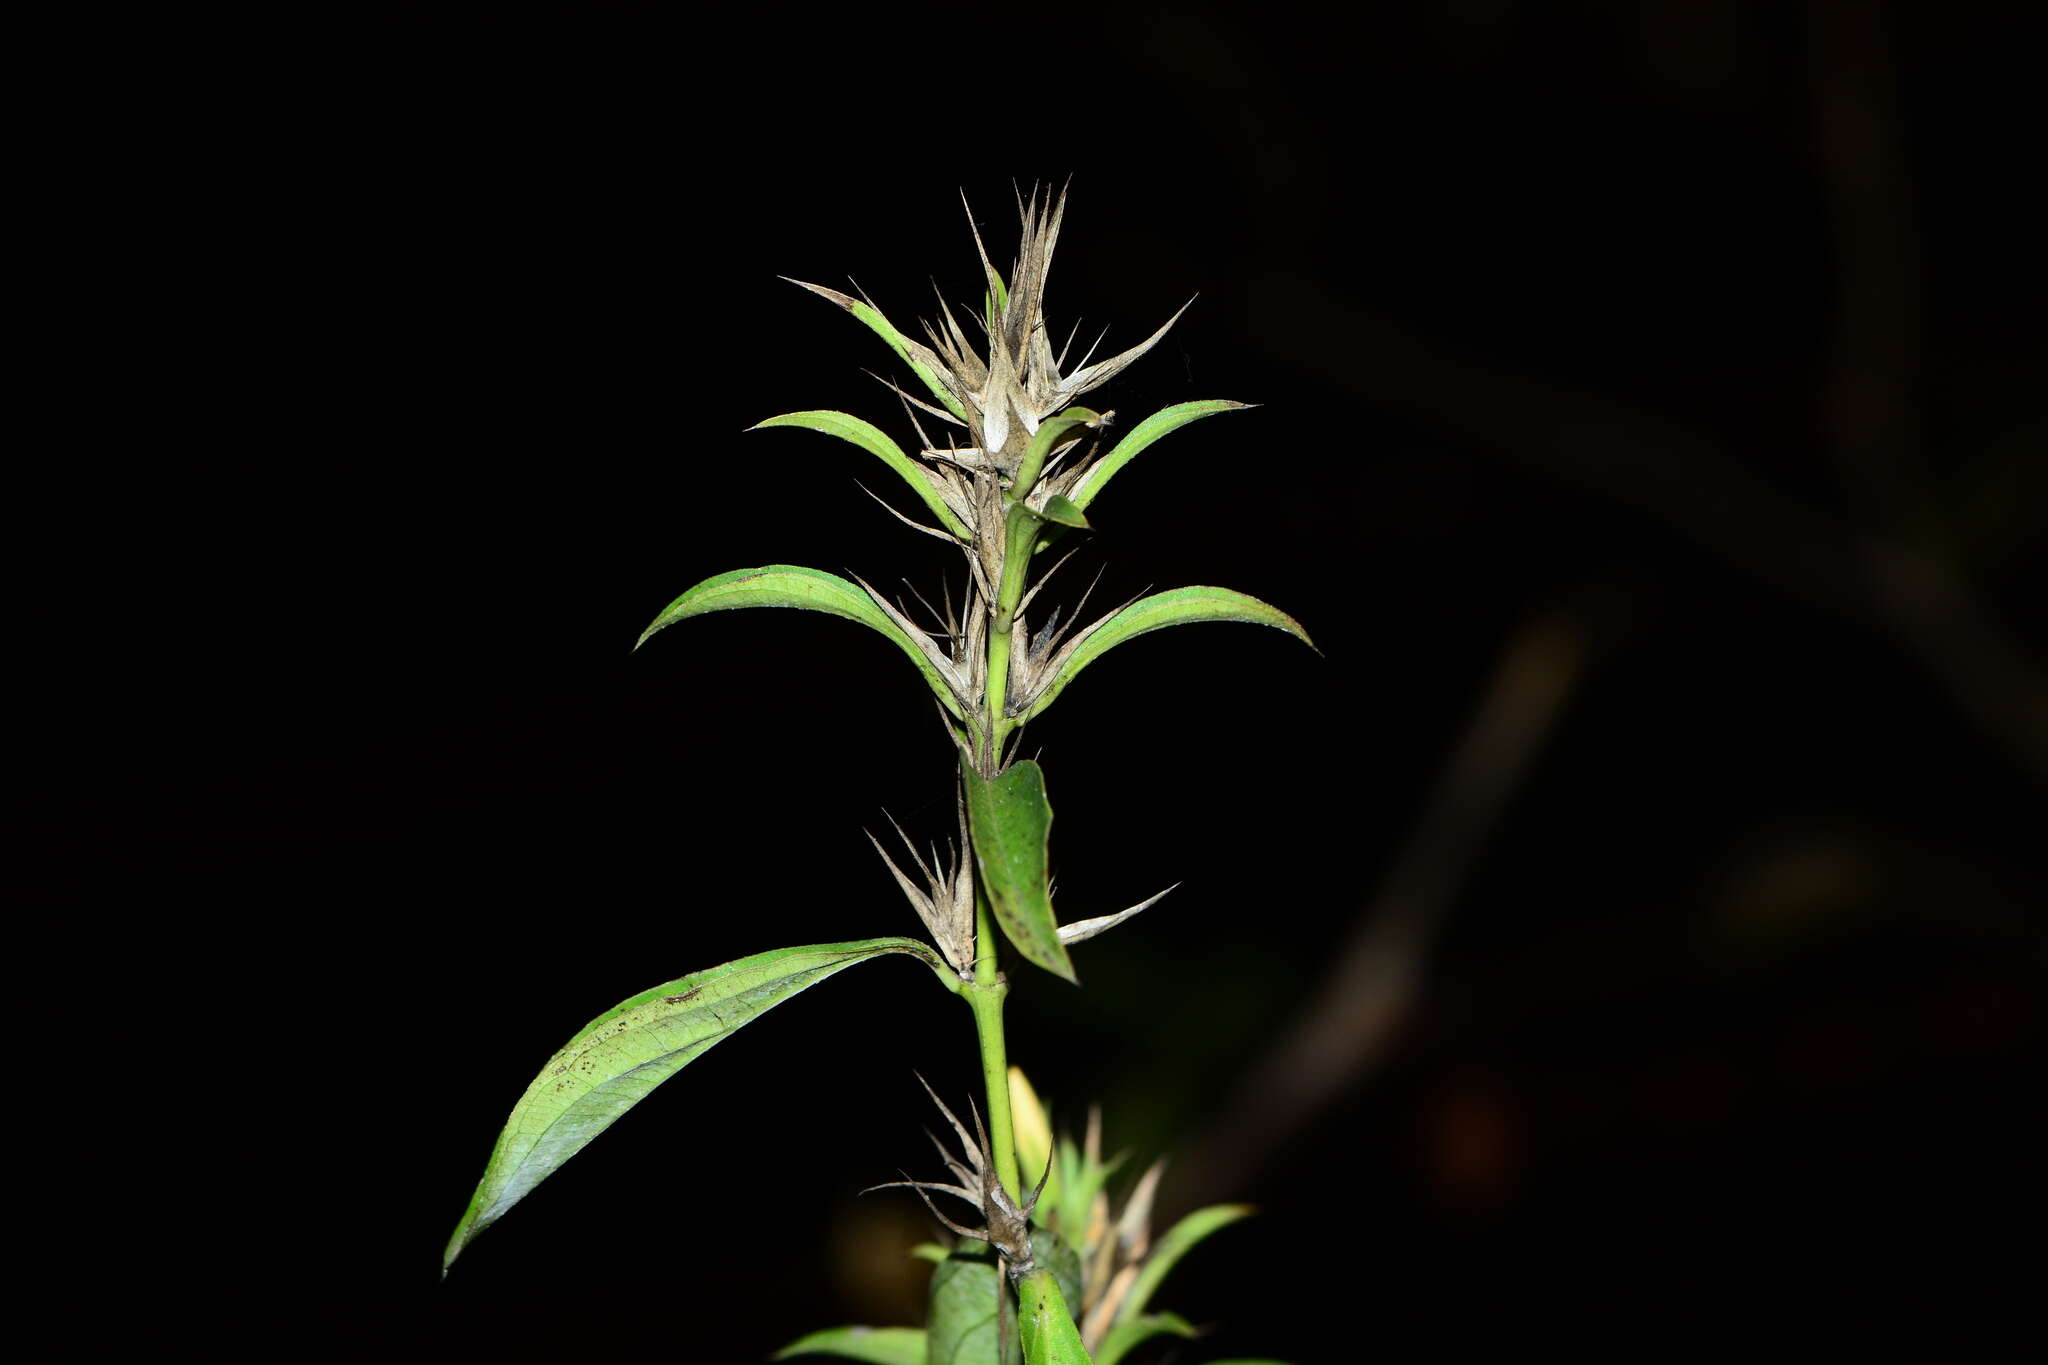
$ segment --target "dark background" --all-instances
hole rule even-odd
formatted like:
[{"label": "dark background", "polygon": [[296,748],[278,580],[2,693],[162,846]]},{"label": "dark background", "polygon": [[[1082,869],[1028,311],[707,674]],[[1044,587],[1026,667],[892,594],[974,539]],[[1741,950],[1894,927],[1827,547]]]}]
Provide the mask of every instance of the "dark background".
[{"label": "dark background", "polygon": [[1104,566],[1098,602],[1184,582],[1232,585],[1288,608],[1324,651],[1237,626],[1170,631],[1107,658],[1032,731],[1050,775],[1064,918],[1103,913],[1184,880],[1156,911],[1076,953],[1085,989],[1018,972],[1012,1050],[1071,1124],[1100,1099],[1113,1147],[1177,1152],[1163,1211],[1244,1198],[1264,1212],[1192,1258],[1162,1301],[1219,1330],[1182,1360],[1549,1345],[1602,1355],[1918,1330],[1952,1346],[2015,1319],[2037,1287],[2044,941],[2043,376],[2037,26],[1994,4],[1464,2],[1312,14],[1296,6],[907,7],[355,6],[318,21],[89,18],[38,54],[52,90],[30,133],[54,172],[27,393],[39,419],[17,488],[17,904],[37,1007],[21,1060],[42,1182],[66,1210],[45,1237],[63,1356],[97,1356],[139,1326],[153,1355],[228,1360],[555,1359],[566,1352],[748,1361],[812,1326],[915,1319],[924,1215],[906,1194],[858,1189],[931,1164],[914,1068],[956,1098],[975,1080],[967,1014],[900,959],[833,979],[710,1054],[538,1191],[438,1284],[438,1256],[506,1110],[543,1059],[585,1018],[653,982],[773,946],[916,931],[861,835],[888,810],[923,837],[945,832],[949,757],[926,695],[879,640],[824,616],[734,612],[629,647],[662,604],[712,572],[779,561],[927,585],[956,566],[861,496],[890,482],[852,446],[750,423],[801,407],[857,411],[907,438],[874,336],[776,275],[863,288],[902,325],[979,294],[960,193],[1006,262],[1015,185],[1073,181],[1048,314],[1129,346],[1196,294],[1168,340],[1091,401],[1129,420],[1193,397],[1262,404],[1176,433],[1120,476],[1069,588]]}]

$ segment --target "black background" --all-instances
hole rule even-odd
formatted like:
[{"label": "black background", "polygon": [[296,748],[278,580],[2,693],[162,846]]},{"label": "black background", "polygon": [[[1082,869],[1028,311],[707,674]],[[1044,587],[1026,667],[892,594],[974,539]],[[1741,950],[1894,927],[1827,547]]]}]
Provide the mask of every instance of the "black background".
[{"label": "black background", "polygon": [[[967,1015],[903,959],[855,968],[715,1050],[537,1192],[438,1283],[438,1256],[505,1111],[548,1052],[605,1005],[664,978],[775,946],[916,930],[863,839],[885,808],[925,837],[945,832],[949,757],[927,696],[875,638],[819,615],[734,612],[629,647],[662,604],[712,572],[780,561],[928,585],[955,565],[860,494],[889,480],[852,446],[748,424],[789,409],[840,407],[904,432],[877,340],[777,275],[863,288],[902,325],[979,294],[961,191],[999,260],[1012,249],[1012,185],[1072,182],[1048,314],[1128,346],[1195,294],[1171,336],[1093,401],[1135,418],[1193,397],[1260,403],[1171,436],[1118,479],[1071,586],[1104,567],[1098,602],[1184,582],[1231,585],[1290,609],[1324,650],[1229,625],[1157,635],[1096,665],[1033,732],[1050,777],[1064,918],[1102,913],[1184,880],[1161,908],[1077,953],[1083,991],[1019,969],[1012,1048],[1069,1123],[1100,1099],[1113,1147],[1179,1152],[1165,1210],[1246,1198],[1264,1211],[1191,1259],[1162,1300],[1218,1330],[1183,1360],[1556,1345],[1602,1354],[1918,1327],[1951,1341],[1989,1329],[2038,1287],[1998,1238],[2038,1222],[2043,935],[2041,223],[2021,197],[2037,174],[2039,33],[1992,4],[1499,3],[1348,9],[1123,3],[1088,9],[366,6],[284,21],[90,18],[45,47],[38,294],[15,526],[18,906],[36,1009],[19,1039],[35,1182],[63,1195],[43,1246],[62,1356],[96,1356],[139,1327],[157,1356],[264,1360],[553,1359],[567,1353],[748,1361],[812,1326],[915,1319],[920,1208],[861,1187],[930,1165],[914,1068],[957,1097],[975,1080]],[[1292,1132],[1265,1132],[1243,1089],[1404,868],[1425,868],[1417,993],[1381,1046]],[[1577,664],[1527,763],[1445,764],[1516,640]]]}]

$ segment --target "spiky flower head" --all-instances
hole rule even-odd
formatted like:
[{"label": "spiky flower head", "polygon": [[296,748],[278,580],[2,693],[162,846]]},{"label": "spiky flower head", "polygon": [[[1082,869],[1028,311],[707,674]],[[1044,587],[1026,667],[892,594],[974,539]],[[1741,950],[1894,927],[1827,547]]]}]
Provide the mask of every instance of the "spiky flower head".
[{"label": "spiky flower head", "polygon": [[[947,446],[944,453],[956,462],[1014,473],[1023,460],[1026,445],[1044,420],[1110,379],[1157,344],[1185,310],[1186,305],[1144,342],[1108,359],[1090,364],[1092,347],[1072,372],[1063,373],[1074,336],[1055,354],[1043,312],[1046,281],[1064,213],[1065,193],[1044,201],[1035,189],[1028,200],[1019,199],[1020,247],[1007,281],[993,266],[976,227],[973,235],[987,285],[982,308],[976,320],[985,345],[976,348],[942,297],[939,317],[923,324],[929,346],[898,334],[889,338],[941,405],[910,400],[941,420],[965,426],[971,439],[967,447]],[[864,301],[817,285],[802,285],[859,315]]]}]

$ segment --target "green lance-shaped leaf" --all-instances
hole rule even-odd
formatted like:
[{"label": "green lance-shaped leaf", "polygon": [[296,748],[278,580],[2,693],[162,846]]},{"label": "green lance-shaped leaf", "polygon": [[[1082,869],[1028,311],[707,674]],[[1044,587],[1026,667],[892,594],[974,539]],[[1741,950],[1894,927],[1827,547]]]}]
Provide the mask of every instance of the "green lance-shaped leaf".
[{"label": "green lance-shaped leaf", "polygon": [[1245,409],[1255,405],[1226,400],[1198,400],[1168,407],[1145,419],[1129,430],[1108,453],[1087,470],[1068,495],[1075,505],[1085,509],[1124,465],[1163,436],[1198,419],[1217,413]]},{"label": "green lance-shaped leaf", "polygon": [[1171,1312],[1145,1315],[1117,1323],[1104,1337],[1093,1358],[1095,1365],[1117,1365],[1127,1353],[1143,1342],[1157,1336],[1168,1335],[1192,1338],[1197,1335],[1196,1329],[1185,1319]]},{"label": "green lance-shaped leaf", "polygon": [[992,780],[985,780],[964,760],[961,768],[966,786],[970,835],[985,892],[996,919],[1010,942],[1027,960],[1071,982],[1078,981],[1060,938],[1049,895],[1049,831],[1052,818],[1041,767],[1033,760],[1018,761]]},{"label": "green lance-shaped leaf", "polygon": [[929,1365],[1000,1365],[999,1275],[993,1250],[986,1242],[963,1241],[935,1268],[930,1286],[927,1328]]},{"label": "green lance-shaped leaf", "polygon": [[905,337],[880,311],[867,302],[828,288],[791,279],[790,282],[821,296],[847,310],[880,336],[912,370],[946,409],[965,423],[967,414],[960,401],[939,379],[938,371],[943,368],[936,354],[926,347]]},{"label": "green lance-shaped leaf", "polygon": [[798,566],[772,565],[760,568],[737,570],[714,576],[690,588],[667,606],[643,633],[635,647],[672,623],[719,610],[755,607],[785,607],[819,611],[867,625],[890,640],[913,661],[943,705],[956,717],[963,715],[950,662],[929,638],[905,628],[899,617],[866,590],[831,573]]},{"label": "green lance-shaped leaf", "polygon": [[792,427],[814,430],[838,437],[875,454],[909,485],[950,533],[964,541],[972,541],[972,533],[947,504],[921,466],[907,455],[891,437],[863,419],[831,409],[784,414],[761,421],[749,430],[778,427]]},{"label": "green lance-shaped leaf", "polygon": [[1053,1271],[1041,1266],[1017,1279],[1018,1323],[1025,1365],[1090,1365],[1090,1360],[1078,1328],[1074,1322]]},{"label": "green lance-shaped leaf", "polygon": [[1012,481],[1012,495],[1020,500],[1026,497],[1037,481],[1045,463],[1055,446],[1065,440],[1075,428],[1098,423],[1101,415],[1089,408],[1074,405],[1045,420],[1032,436]]},{"label": "green lance-shaped leaf", "polygon": [[1111,648],[1149,632],[1176,625],[1212,621],[1233,621],[1266,625],[1281,629],[1314,647],[1304,628],[1286,613],[1244,593],[1219,587],[1190,586],[1145,596],[1070,637],[1034,674],[1035,695],[1018,717],[1020,723],[1040,715],[1079,672]]},{"label": "green lance-shaped leaf", "polygon": [[865,1362],[869,1365],[926,1365],[928,1357],[927,1334],[923,1328],[876,1328],[861,1326],[848,1326],[813,1332],[782,1348],[772,1359],[780,1360],[809,1355],[825,1355]]},{"label": "green lance-shaped leaf", "polygon": [[1138,1320],[1153,1294],[1182,1257],[1197,1244],[1221,1228],[1249,1216],[1253,1211],[1250,1206],[1232,1204],[1205,1207],[1186,1215],[1155,1243],[1129,1294],[1117,1314],[1118,1324]]},{"label": "green lance-shaped leaf", "polygon": [[467,1209],[445,1249],[444,1271],[476,1236],[660,1084],[731,1033],[787,999],[853,964],[890,953],[917,956],[948,982],[951,976],[933,950],[915,939],[885,938],[773,950],[688,975],[635,995],[592,1021],[552,1058],[515,1105]]}]

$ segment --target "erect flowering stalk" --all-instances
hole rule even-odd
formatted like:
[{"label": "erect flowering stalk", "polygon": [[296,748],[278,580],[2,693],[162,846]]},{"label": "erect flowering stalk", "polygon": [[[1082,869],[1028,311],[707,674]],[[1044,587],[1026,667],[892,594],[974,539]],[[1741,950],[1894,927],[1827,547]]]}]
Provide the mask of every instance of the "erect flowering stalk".
[{"label": "erect flowering stalk", "polygon": [[[955,735],[968,759],[985,780],[997,776],[1006,745],[1049,680],[1043,674],[1058,632],[1032,643],[1022,612],[1032,556],[1065,529],[1088,527],[1075,493],[1109,454],[1089,439],[1107,427],[1111,415],[1072,405],[1072,400],[1108,381],[1164,338],[1180,312],[1139,345],[1091,365],[1092,351],[1064,374],[1073,337],[1056,354],[1042,313],[1045,285],[1064,212],[1064,195],[1043,204],[1035,194],[1021,205],[1021,245],[1008,281],[996,271],[976,229],[974,236],[988,291],[978,321],[984,345],[977,350],[943,299],[939,318],[924,325],[929,346],[901,335],[870,303],[820,285],[795,282],[849,310],[888,340],[937,402],[895,388],[919,437],[921,463],[898,465],[942,523],[940,528],[912,525],[961,546],[969,567],[968,600],[962,615],[944,615],[947,655],[960,679]],[[964,431],[965,440],[932,441],[918,414]]]},{"label": "erect flowering stalk", "polygon": [[[746,606],[800,607],[853,620],[879,633],[910,660],[937,701],[957,754],[957,842],[948,852],[908,853],[918,879],[882,853],[934,945],[895,936],[773,950],[679,977],[628,999],[591,1022],[543,1069],[516,1106],[445,1254],[444,1263],[660,1083],[758,1015],[846,968],[885,955],[915,957],[972,1008],[981,1056],[987,1125],[953,1162],[954,1185],[924,1187],[973,1201],[983,1216],[972,1236],[1000,1249],[1014,1280],[1014,1316],[1028,1365],[1083,1365],[1089,1359],[1078,1312],[1110,1361],[1158,1322],[1132,1318],[1170,1257],[1146,1256],[1141,1227],[1149,1183],[1119,1219],[1116,1246],[1102,1240],[1108,1206],[1093,1199],[1106,1170],[1096,1146],[1064,1145],[1044,1214],[1020,1173],[1002,1016],[1009,983],[997,960],[1002,938],[1027,962],[1074,982],[1068,948],[1129,919],[1165,893],[1116,914],[1060,925],[1052,908],[1048,852],[1052,813],[1039,763],[1015,757],[1018,737],[1096,657],[1151,630],[1204,620],[1267,624],[1309,641],[1299,624],[1278,609],[1231,589],[1187,586],[1143,596],[1091,621],[1052,610],[1035,631],[1027,617],[1059,560],[1039,554],[1090,525],[1088,510],[1119,471],[1160,438],[1195,420],[1248,405],[1218,398],[1174,404],[1106,438],[1112,415],[1076,403],[1159,343],[1175,319],[1138,345],[1101,361],[1053,345],[1043,312],[1047,276],[1063,218],[1064,196],[1020,200],[1020,249],[1006,277],[974,234],[985,286],[974,339],[945,305],[918,341],[904,335],[867,300],[815,285],[802,286],[850,311],[889,345],[924,389],[921,395],[892,384],[918,437],[914,457],[873,423],[840,411],[795,411],[757,424],[820,429],[879,458],[919,500],[930,520],[900,519],[962,551],[965,585],[915,612],[853,579],[784,563],[714,575],[686,591],[659,614],[640,639],[690,617]],[[933,1279],[936,1304],[944,1275],[994,1294],[1010,1313],[993,1266],[956,1253]],[[1092,1251],[1086,1276],[1067,1249],[1040,1240],[1059,1233]],[[965,1330],[986,1322],[987,1295],[969,1302]],[[967,1360],[944,1350],[935,1324],[929,1359]]]}]

